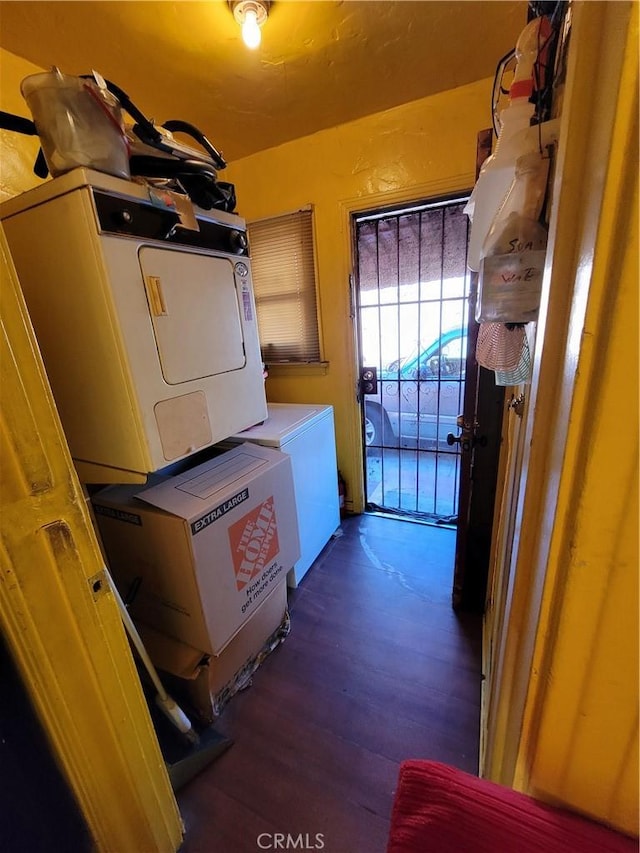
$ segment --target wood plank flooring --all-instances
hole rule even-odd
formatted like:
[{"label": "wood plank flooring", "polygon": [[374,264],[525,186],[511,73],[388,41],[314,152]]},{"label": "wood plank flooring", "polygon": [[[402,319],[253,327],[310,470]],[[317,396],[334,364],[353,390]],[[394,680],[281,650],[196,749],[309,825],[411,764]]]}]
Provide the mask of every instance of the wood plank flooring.
[{"label": "wood plank flooring", "polygon": [[233,698],[216,724],[217,730],[235,740],[230,749],[179,792],[178,800],[187,831],[181,853],[256,853],[262,849],[275,849],[273,833],[293,835],[299,849],[320,849],[316,833],[321,833],[324,853],[385,853],[392,801],[400,762],[407,758],[431,758],[477,773],[481,670],[481,616],[454,613],[450,607],[455,531],[365,514],[343,520],[340,536],[331,540],[297,590],[290,592],[291,634],[254,675],[251,687]]}]

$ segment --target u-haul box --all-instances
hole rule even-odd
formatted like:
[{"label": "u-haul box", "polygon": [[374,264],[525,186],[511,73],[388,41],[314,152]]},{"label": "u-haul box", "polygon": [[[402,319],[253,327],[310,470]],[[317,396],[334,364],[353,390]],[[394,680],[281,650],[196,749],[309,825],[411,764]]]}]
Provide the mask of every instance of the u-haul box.
[{"label": "u-haul box", "polygon": [[135,486],[110,486],[93,496],[92,503],[109,565],[119,590],[125,599],[131,594],[131,617],[206,654],[219,655],[269,594],[285,577],[300,555],[290,457],[280,451],[247,443],[181,474],[142,490]]}]

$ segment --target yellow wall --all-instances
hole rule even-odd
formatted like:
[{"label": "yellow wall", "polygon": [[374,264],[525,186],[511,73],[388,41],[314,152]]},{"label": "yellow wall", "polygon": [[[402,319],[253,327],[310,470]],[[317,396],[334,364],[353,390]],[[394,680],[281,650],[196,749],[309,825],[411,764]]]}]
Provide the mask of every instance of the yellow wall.
[{"label": "yellow wall", "polygon": [[354,338],[349,318],[349,275],[352,270],[349,212],[468,189],[473,185],[477,131],[490,125],[490,101],[491,81],[485,80],[305,137],[232,163],[224,176],[236,184],[239,212],[249,220],[286,213],[312,203],[314,207],[319,294],[324,358],[330,363],[327,371],[272,369],[266,386],[270,401],[328,403],[335,407],[338,464],[347,482],[347,506],[359,512],[363,508],[360,422],[355,397],[356,378]]},{"label": "yellow wall", "polygon": [[[0,146],[3,154],[0,163],[0,200],[17,194],[43,182],[33,174],[33,167],[39,147],[39,140],[35,137],[31,137],[0,129]],[[29,75],[41,72],[43,69],[0,48],[0,110],[23,117],[32,118],[27,105],[20,92],[20,81]]]}]

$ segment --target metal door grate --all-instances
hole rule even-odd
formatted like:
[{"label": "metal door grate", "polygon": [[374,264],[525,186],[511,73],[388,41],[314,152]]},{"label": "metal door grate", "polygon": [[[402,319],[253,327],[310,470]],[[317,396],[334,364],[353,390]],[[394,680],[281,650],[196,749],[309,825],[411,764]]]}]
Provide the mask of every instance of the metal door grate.
[{"label": "metal door grate", "polygon": [[463,211],[466,200],[458,199],[418,205],[400,210],[369,213],[355,217],[358,323],[361,366],[376,366],[379,379],[377,393],[364,396],[362,402],[365,445],[365,475],[367,508],[409,515],[438,522],[455,521],[458,509],[459,447],[447,445],[447,433],[457,434],[456,417],[462,412],[467,342],[467,307],[469,276],[466,265],[468,221]]}]

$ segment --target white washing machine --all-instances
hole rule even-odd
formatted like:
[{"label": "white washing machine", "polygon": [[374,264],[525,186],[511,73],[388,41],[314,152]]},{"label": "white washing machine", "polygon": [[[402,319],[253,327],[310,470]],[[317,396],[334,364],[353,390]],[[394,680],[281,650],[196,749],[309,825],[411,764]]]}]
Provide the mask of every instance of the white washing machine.
[{"label": "white washing machine", "polygon": [[291,456],[297,510],[301,557],[287,576],[288,586],[296,588],[340,523],[333,407],[329,405],[267,403],[268,417],[263,423],[250,428],[229,438],[224,445],[249,441],[281,450]]}]

